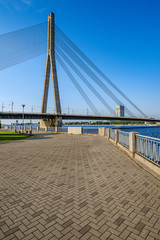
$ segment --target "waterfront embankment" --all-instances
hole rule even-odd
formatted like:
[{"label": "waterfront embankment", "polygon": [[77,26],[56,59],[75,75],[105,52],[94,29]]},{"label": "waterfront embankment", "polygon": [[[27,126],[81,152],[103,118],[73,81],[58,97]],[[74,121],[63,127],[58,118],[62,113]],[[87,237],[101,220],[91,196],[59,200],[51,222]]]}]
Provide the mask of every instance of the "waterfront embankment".
[{"label": "waterfront embankment", "polygon": [[27,139],[0,144],[0,188],[1,194],[0,211],[1,215],[0,226],[0,233],[1,239],[22,239],[26,240],[31,239],[90,239],[125,239],[129,240],[134,239],[160,239],[160,233],[159,229],[160,219],[160,195],[159,180],[143,169],[129,157],[108,141],[104,137],[88,135],[70,135],[66,134],[37,133],[32,137]]}]

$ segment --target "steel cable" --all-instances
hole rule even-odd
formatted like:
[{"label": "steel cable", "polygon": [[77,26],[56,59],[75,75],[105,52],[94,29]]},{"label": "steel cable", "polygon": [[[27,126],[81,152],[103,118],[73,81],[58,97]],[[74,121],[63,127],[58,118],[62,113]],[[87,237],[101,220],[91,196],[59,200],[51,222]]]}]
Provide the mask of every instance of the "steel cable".
[{"label": "steel cable", "polygon": [[65,61],[81,79],[94,94],[106,108],[110,111],[113,116],[115,115],[115,112],[113,110],[105,100],[97,91],[89,82],[76,67],[72,63],[69,59],[56,44],[55,46],[56,50],[61,56]]},{"label": "steel cable", "polygon": [[82,59],[84,59],[87,63],[89,65],[106,81],[123,97],[140,113],[145,117],[147,117],[143,112],[143,111],[138,108],[122,91],[105,75],[89,58],[74,44],[60,28],[56,25],[55,24],[56,33],[60,35],[72,49],[80,55]]},{"label": "steel cable", "polygon": [[95,115],[99,115],[99,112],[98,111],[91,101],[81,87],[72,74],[67,67],[62,59],[58,54],[57,52],[56,55],[57,60],[60,64],[68,76],[69,78],[77,89],[81,95]]},{"label": "steel cable", "polygon": [[[111,91],[98,77],[94,74],[92,70],[90,70],[88,66],[78,57],[76,53],[74,53],[72,49],[63,41],[63,39],[58,36],[56,38],[56,44],[62,48],[65,53],[78,65],[79,65],[80,68],[95,82],[106,94],[110,96],[113,101],[120,105],[124,105]],[[128,114],[129,115],[133,117],[134,116],[126,106],[125,105],[125,109]]]}]

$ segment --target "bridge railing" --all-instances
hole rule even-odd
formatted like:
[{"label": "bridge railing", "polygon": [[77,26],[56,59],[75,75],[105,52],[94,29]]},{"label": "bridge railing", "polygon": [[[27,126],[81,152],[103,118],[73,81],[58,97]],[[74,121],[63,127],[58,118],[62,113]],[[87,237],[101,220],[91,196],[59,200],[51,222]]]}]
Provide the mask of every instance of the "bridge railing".
[{"label": "bridge railing", "polygon": [[120,131],[119,129],[118,133],[119,137],[118,135],[118,142],[124,146],[129,149],[129,133],[128,132]]},{"label": "bridge railing", "polygon": [[113,140],[115,140],[115,130],[114,129],[110,129],[110,138]]},{"label": "bridge railing", "polygon": [[137,151],[138,154],[144,157],[150,161],[151,161],[155,164],[159,166],[160,166],[160,140],[153,138],[141,135],[136,135],[136,139]]},{"label": "bridge railing", "polygon": [[[141,162],[141,163],[146,165],[154,171],[160,175],[160,168],[159,168],[155,167],[158,166],[159,167],[160,167],[160,139],[139,135],[139,133],[135,132],[126,132],[115,129],[108,128],[104,127],[100,127],[99,130],[99,135],[102,136],[106,136],[108,140],[109,140],[116,145],[121,148],[128,153],[131,157],[136,159]],[[150,162],[154,163],[156,166],[154,166]]]},{"label": "bridge railing", "polygon": [[58,127],[57,130],[57,132],[67,133],[68,131],[68,127]]},{"label": "bridge railing", "polygon": [[86,134],[98,134],[98,127],[83,127],[83,133]]}]

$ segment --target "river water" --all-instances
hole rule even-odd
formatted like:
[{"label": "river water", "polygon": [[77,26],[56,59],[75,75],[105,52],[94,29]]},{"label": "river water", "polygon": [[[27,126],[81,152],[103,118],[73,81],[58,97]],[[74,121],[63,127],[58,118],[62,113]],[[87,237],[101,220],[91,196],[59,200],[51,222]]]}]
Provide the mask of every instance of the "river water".
[{"label": "river water", "polygon": [[98,127],[105,127],[114,129],[118,129],[122,131],[129,132],[137,132],[141,135],[147,136],[155,138],[159,138],[160,140],[160,126],[105,126],[99,125],[101,126],[84,126],[84,129],[91,128],[92,128],[95,134],[98,133]]},{"label": "river water", "polygon": [[128,127],[123,127],[119,128],[123,131],[130,132],[137,132],[141,135],[143,135],[152,137],[156,138],[160,138],[160,126],[155,127],[157,126],[152,127],[154,126],[149,127],[149,126],[144,127],[140,127],[126,126]]}]

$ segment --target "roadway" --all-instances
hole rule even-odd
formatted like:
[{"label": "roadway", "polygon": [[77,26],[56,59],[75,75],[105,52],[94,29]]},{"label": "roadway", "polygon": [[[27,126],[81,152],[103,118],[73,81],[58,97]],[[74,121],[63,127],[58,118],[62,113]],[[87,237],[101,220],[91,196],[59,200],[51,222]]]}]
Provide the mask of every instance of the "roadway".
[{"label": "roadway", "polygon": [[[154,122],[160,122],[160,119],[148,118],[144,118],[128,117],[124,117],[106,116],[101,116],[87,115],[69,114],[59,114],[41,113],[24,113],[24,119],[37,119],[52,120],[56,118],[56,117],[60,117],[64,120],[98,120],[96,121],[103,120],[112,120],[131,121],[137,121]],[[23,119],[23,113],[0,112],[0,119]]]}]

